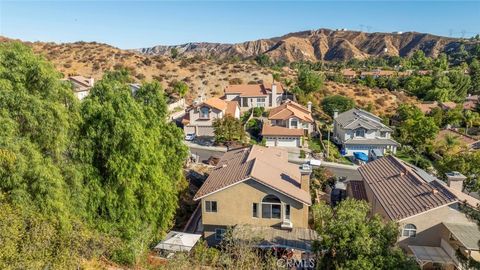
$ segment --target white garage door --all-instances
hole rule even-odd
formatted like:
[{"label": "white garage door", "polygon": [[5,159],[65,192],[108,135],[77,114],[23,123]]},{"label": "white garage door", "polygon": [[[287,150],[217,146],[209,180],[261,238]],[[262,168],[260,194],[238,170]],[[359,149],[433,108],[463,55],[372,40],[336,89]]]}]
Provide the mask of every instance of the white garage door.
[{"label": "white garage door", "polygon": [[277,146],[282,147],[297,147],[298,145],[298,140],[297,138],[289,137],[291,138],[282,137],[277,139]]},{"label": "white garage door", "polygon": [[275,140],[276,142],[275,138],[266,138],[266,146],[275,146]]}]

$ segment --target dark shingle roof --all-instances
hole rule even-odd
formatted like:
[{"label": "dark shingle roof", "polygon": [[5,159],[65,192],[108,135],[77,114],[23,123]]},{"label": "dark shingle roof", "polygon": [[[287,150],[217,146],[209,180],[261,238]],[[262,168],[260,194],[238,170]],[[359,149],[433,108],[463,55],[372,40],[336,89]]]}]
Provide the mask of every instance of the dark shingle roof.
[{"label": "dark shingle roof", "polygon": [[368,187],[372,190],[373,194],[378,200],[385,210],[388,216],[393,220],[399,220],[433,209],[440,206],[449,204],[457,201],[456,196],[449,191],[441,184],[437,180],[425,179],[417,172],[417,169],[392,156],[387,156],[366,164],[360,167],[359,171]]},{"label": "dark shingle roof", "polygon": [[355,129],[359,127],[363,127],[367,129],[376,129],[383,131],[393,131],[381,122],[382,119],[375,115],[369,112],[359,109],[354,108],[354,109],[349,110],[338,115],[334,120],[341,126],[345,129]]}]

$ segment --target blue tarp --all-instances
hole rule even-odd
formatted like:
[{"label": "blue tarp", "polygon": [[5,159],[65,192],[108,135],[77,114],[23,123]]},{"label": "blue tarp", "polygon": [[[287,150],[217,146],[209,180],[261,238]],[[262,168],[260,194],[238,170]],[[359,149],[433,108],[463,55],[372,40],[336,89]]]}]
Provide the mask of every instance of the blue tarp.
[{"label": "blue tarp", "polygon": [[359,160],[365,161],[366,162],[368,161],[368,157],[365,153],[361,152],[355,152],[353,153],[355,158]]}]

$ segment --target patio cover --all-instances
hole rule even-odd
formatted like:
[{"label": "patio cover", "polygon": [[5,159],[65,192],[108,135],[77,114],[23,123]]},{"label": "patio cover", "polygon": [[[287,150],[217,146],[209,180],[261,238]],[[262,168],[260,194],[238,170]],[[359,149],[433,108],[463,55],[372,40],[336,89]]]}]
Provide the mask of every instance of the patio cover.
[{"label": "patio cover", "polygon": [[166,235],[165,239],[155,246],[155,249],[159,249],[173,251],[190,251],[200,238],[202,236],[199,234],[192,234],[181,232],[171,231]]},{"label": "patio cover", "polygon": [[428,263],[438,263],[446,265],[451,264],[456,265],[455,261],[445,252],[443,248],[439,247],[421,246],[409,246],[413,253],[417,262],[422,266]]},{"label": "patio cover", "polygon": [[299,228],[295,227],[290,230],[285,230],[277,228],[262,226],[240,225],[241,224],[235,226],[232,232],[232,236],[236,239],[247,242],[253,246],[264,248],[271,248],[275,247],[282,248],[289,248],[306,252],[311,252],[313,241],[320,239],[315,231],[307,228]]},{"label": "patio cover", "polygon": [[450,223],[442,222],[452,234],[463,244],[466,249],[471,250],[480,250],[479,244],[480,240],[480,231],[479,226],[475,223],[464,224],[456,223]]},{"label": "patio cover", "polygon": [[353,153],[355,158],[360,160],[368,162],[366,161],[368,161],[368,157],[365,153],[361,152],[355,152]]}]

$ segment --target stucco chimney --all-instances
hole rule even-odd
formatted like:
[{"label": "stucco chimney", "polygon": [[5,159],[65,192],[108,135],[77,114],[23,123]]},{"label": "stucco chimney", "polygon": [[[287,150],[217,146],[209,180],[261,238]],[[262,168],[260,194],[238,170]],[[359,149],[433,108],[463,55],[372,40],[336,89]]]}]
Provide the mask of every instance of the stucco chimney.
[{"label": "stucco chimney", "polygon": [[310,193],[310,177],[312,170],[310,166],[302,166],[301,170],[300,168],[301,176],[301,189],[309,193]]},{"label": "stucco chimney", "polygon": [[448,186],[454,189],[461,191],[463,191],[463,187],[464,181],[467,177],[460,173],[456,171],[451,171],[453,172],[446,173],[447,181]]},{"label": "stucco chimney", "polygon": [[272,103],[271,101],[272,107],[276,107],[277,105],[277,87],[275,83],[272,83],[271,88],[271,93]]},{"label": "stucco chimney", "polygon": [[333,116],[334,119],[338,117],[338,111],[335,110]]},{"label": "stucco chimney", "polygon": [[312,109],[312,103],[310,100],[307,104],[308,111],[310,111],[311,113]]}]

